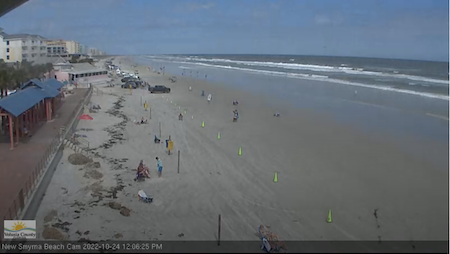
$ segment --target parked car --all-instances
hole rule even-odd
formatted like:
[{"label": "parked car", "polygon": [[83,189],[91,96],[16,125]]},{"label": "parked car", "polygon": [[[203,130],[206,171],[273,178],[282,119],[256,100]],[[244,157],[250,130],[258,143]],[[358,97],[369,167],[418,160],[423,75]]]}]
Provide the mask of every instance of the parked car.
[{"label": "parked car", "polygon": [[122,82],[134,81],[135,79],[131,77],[125,77],[121,79],[121,83]]},{"label": "parked car", "polygon": [[171,89],[167,87],[159,85],[157,85],[153,87],[149,86],[148,91],[149,89],[150,93],[170,93]]},{"label": "parked car", "polygon": [[120,87],[125,88],[130,88],[130,85],[132,89],[134,89],[138,88],[138,84],[136,82],[132,81],[129,81],[127,82]]}]

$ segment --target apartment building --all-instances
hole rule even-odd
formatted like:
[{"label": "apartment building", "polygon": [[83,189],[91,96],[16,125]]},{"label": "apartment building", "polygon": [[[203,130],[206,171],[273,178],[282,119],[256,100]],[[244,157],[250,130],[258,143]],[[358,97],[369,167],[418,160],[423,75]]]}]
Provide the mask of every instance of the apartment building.
[{"label": "apartment building", "polygon": [[100,51],[96,48],[90,48],[89,50],[89,54],[92,56],[94,56],[99,55]]},{"label": "apartment building", "polygon": [[75,41],[66,41],[66,49],[69,54],[80,54],[81,50],[81,44]]},{"label": "apartment building", "polygon": [[81,45],[81,49],[80,54],[86,55],[90,52],[88,52],[89,50],[88,46],[84,45]]},{"label": "apartment building", "polygon": [[66,43],[64,40],[58,39],[60,40],[48,40],[46,41],[47,47],[47,55],[50,57],[60,56],[61,55],[65,55],[67,51],[66,48]]},{"label": "apartment building", "polygon": [[30,34],[11,34],[11,35],[1,32],[0,33],[1,40],[0,43],[0,58],[7,62],[20,62],[24,60],[38,64],[47,63],[48,61],[47,54],[47,50],[46,39],[42,36]]}]

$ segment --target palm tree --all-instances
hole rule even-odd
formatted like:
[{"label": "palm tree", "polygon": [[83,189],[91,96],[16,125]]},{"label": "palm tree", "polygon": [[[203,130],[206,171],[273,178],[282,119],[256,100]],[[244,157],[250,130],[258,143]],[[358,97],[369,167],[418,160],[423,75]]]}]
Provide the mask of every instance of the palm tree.
[{"label": "palm tree", "polygon": [[6,64],[3,59],[0,59],[0,98],[3,98],[5,94],[6,96],[7,94],[8,84],[10,83],[11,79],[11,67]]},{"label": "palm tree", "polygon": [[51,72],[53,69],[54,68],[52,63],[47,63],[46,65],[45,63],[45,68],[46,72]]},{"label": "palm tree", "polygon": [[7,95],[7,89],[18,89],[27,81],[34,78],[42,78],[45,73],[49,73],[53,69],[53,65],[51,63],[35,65],[32,65],[32,63],[25,60],[21,62],[17,62],[12,65],[9,65],[2,60],[4,59],[0,59],[0,98]]}]

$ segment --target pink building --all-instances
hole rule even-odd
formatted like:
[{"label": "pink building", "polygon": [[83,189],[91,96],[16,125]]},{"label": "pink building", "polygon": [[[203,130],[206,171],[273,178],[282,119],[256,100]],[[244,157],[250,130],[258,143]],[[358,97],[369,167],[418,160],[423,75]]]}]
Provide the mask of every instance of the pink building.
[{"label": "pink building", "polygon": [[100,82],[109,81],[110,79],[107,74],[109,73],[106,70],[98,68],[88,63],[73,63],[75,64],[67,63],[58,63],[53,65],[55,70],[54,74],[54,78],[61,82],[66,81],[70,83],[86,83],[84,84]]}]

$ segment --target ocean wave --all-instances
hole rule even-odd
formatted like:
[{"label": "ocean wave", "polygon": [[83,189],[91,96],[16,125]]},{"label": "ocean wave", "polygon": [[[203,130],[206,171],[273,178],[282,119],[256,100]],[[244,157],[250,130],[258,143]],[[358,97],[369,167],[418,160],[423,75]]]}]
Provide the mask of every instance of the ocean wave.
[{"label": "ocean wave", "polygon": [[448,85],[450,81],[446,80],[435,79],[418,76],[403,74],[401,74],[396,71],[392,73],[388,73],[364,70],[363,68],[354,68],[348,67],[343,64],[339,67],[338,66],[316,65],[309,64],[287,63],[280,62],[280,63],[271,62],[249,61],[243,61],[226,59],[218,58],[209,59],[197,57],[193,57],[189,56],[188,57],[170,56],[147,56],[150,58],[162,58],[170,60],[174,60],[191,61],[195,62],[199,61],[203,62],[222,63],[253,66],[267,67],[287,69],[298,70],[304,70],[324,72],[340,72],[348,74],[359,75],[378,76],[404,79]]},{"label": "ocean wave", "polygon": [[437,99],[445,100],[449,101],[449,96],[415,91],[402,89],[394,88],[387,86],[364,84],[360,83],[352,82],[329,78],[328,76],[303,74],[282,72],[274,71],[260,70],[229,66],[221,65],[208,64],[196,62],[175,61],[179,64],[193,64],[213,68],[217,68],[233,70],[245,71],[245,72],[262,74],[274,76],[279,76],[283,77],[305,79],[310,80],[325,81],[333,83],[337,83],[359,87],[369,88],[387,91],[391,91],[401,93],[408,94]]}]

